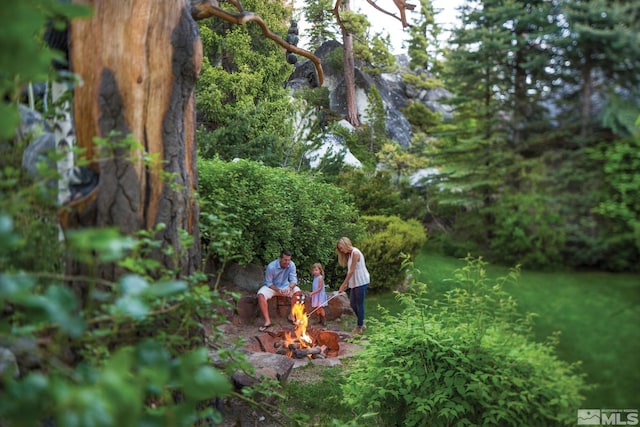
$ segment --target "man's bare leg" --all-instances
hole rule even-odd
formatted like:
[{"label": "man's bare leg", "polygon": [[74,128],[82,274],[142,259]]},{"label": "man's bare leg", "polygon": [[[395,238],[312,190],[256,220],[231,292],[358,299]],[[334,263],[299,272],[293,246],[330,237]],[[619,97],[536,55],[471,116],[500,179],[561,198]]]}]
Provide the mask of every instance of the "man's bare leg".
[{"label": "man's bare leg", "polygon": [[268,304],[266,299],[264,295],[260,294],[258,296],[258,304],[261,312],[264,318],[264,325],[267,326],[271,325],[271,322],[268,310]]}]

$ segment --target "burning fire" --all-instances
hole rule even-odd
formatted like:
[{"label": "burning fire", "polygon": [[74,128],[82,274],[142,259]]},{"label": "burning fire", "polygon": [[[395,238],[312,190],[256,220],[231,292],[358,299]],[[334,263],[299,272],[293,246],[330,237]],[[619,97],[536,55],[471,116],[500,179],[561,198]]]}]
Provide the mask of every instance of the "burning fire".
[{"label": "burning fire", "polygon": [[281,331],[276,334],[269,333],[264,337],[261,346],[263,350],[272,347],[274,348],[274,353],[297,359],[307,358],[314,359],[331,357],[335,357],[339,350],[339,336],[333,332],[325,331],[318,331],[312,328],[308,331],[312,334],[310,336],[307,330],[309,317],[305,312],[304,298],[300,298],[293,304],[291,312],[294,320],[295,328],[294,332]]},{"label": "burning fire", "polygon": [[[310,348],[312,344],[312,338],[307,334],[308,318],[305,312],[305,307],[304,303],[297,302],[293,304],[292,311],[295,321],[295,335],[298,341],[303,348]],[[293,337],[289,334],[287,334],[287,343],[290,339],[293,343]]]}]

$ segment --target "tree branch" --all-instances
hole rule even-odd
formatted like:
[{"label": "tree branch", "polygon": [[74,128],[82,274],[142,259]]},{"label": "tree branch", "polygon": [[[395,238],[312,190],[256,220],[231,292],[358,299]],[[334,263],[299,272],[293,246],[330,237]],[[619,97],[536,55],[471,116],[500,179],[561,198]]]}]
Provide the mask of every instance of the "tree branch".
[{"label": "tree branch", "polygon": [[341,6],[342,1],[340,0],[336,0],[333,11],[333,14],[335,17],[339,27],[340,27],[341,31],[343,34],[348,33],[348,32],[341,18],[339,10]]},{"label": "tree branch", "polygon": [[407,22],[406,15],[406,10],[414,10],[416,5],[406,3],[405,0],[393,0],[399,10],[401,17],[400,17],[378,6],[374,0],[365,0],[372,6],[379,11],[388,15],[398,20],[403,24],[403,28],[410,27],[412,26]]},{"label": "tree branch", "polygon": [[318,84],[320,87],[323,83],[324,77],[322,66],[319,58],[307,51],[289,43],[284,40],[279,36],[270,31],[270,30],[260,16],[252,12],[245,11],[240,2],[236,0],[227,0],[239,10],[240,14],[232,14],[220,8],[217,0],[191,0],[191,15],[195,21],[206,19],[214,16],[237,25],[243,25],[249,22],[256,22],[261,28],[264,35],[289,51],[302,56],[310,60],[314,63],[318,76]]}]

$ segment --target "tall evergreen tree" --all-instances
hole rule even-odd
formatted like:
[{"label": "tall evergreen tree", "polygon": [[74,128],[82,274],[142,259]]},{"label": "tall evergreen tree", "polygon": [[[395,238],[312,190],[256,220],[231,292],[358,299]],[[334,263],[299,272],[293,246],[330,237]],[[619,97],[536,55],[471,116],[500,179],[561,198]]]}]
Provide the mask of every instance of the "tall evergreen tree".
[{"label": "tall evergreen tree", "polygon": [[389,141],[386,134],[386,114],[382,98],[378,89],[374,86],[372,86],[368,97],[368,107],[366,112],[366,118],[369,127],[370,135],[369,152],[377,152],[383,145]]},{"label": "tall evergreen tree", "polygon": [[[637,115],[639,50],[637,2],[580,1],[568,0],[560,2],[493,0],[480,0],[467,3],[462,10],[463,25],[453,32],[454,46],[446,64],[447,87],[454,91],[455,123],[446,126],[447,134],[430,145],[434,166],[439,168],[440,188],[452,190],[440,193],[440,206],[455,206],[455,234],[460,241],[471,242],[503,261],[516,262],[523,259],[547,266],[559,258],[564,265],[615,268],[625,268],[637,250],[623,234],[635,227],[633,220],[621,227],[610,219],[624,210],[594,210],[594,206],[620,206],[618,194],[603,187],[608,170],[625,170],[629,157],[617,158],[612,154],[620,151],[601,149],[609,145],[627,143],[621,137],[634,138],[634,126],[628,117]],[[612,267],[609,255],[613,250],[625,258]],[[593,147],[601,151],[602,164],[594,162]]]},{"label": "tall evergreen tree", "polygon": [[542,129],[549,129],[549,118],[546,106],[550,88],[554,85],[555,76],[549,73],[548,64],[553,60],[554,50],[549,40],[558,34],[557,15],[552,2],[541,0],[524,0],[526,1],[505,2],[505,7],[500,8],[500,14],[505,23],[503,27],[511,33],[511,44],[512,48],[507,60],[507,64],[512,81],[510,94],[512,115],[510,130],[512,145],[520,153],[538,140],[530,141],[531,137],[539,135]]},{"label": "tall evergreen tree", "polygon": [[[439,168],[439,179],[443,188],[449,189],[441,199],[441,204],[451,204],[468,212],[483,213],[481,224],[470,225],[469,229],[483,230],[474,237],[466,236],[476,241],[489,241],[493,235],[494,219],[490,209],[498,192],[508,176],[507,169],[513,162],[513,154],[508,151],[508,133],[503,118],[509,107],[510,71],[506,60],[509,56],[511,48],[511,34],[503,28],[502,16],[494,9],[495,1],[479,1],[469,2],[462,9],[462,26],[453,32],[452,42],[454,47],[446,63],[445,80],[454,93],[453,103],[456,109],[456,123],[455,132],[434,142],[429,147],[434,166]],[[465,227],[460,220],[456,226],[462,233]]]},{"label": "tall evergreen tree", "polygon": [[522,1],[481,0],[469,3],[463,8],[463,26],[453,32],[453,42],[456,47],[448,59],[448,84],[458,96],[455,103],[482,124],[484,138],[492,138],[498,133],[507,137],[516,149],[521,149],[522,145],[533,132],[538,133],[546,120],[544,100],[548,93],[554,76],[548,73],[547,65],[552,61],[554,51],[549,42],[550,35],[557,34],[554,11],[549,3],[541,0]]},{"label": "tall evergreen tree", "polygon": [[309,29],[307,33],[309,45],[309,50],[314,51],[326,41],[336,39],[338,32],[335,19],[332,12],[333,4],[333,0],[306,0],[303,12],[305,19],[309,24]]},{"label": "tall evergreen tree", "polygon": [[578,132],[583,139],[592,133],[595,118],[594,99],[605,99],[616,93],[638,98],[640,78],[640,38],[640,8],[637,1],[629,0],[614,1],[608,0],[564,0],[559,3],[564,20],[563,37],[555,41],[560,50],[563,60],[563,79],[572,86],[562,96],[575,102],[565,104],[569,119],[564,122],[570,126],[577,106],[580,116]]},{"label": "tall evergreen tree", "polygon": [[435,74],[441,73],[441,56],[443,52],[439,37],[442,32],[442,28],[435,22],[436,14],[431,0],[420,0],[420,17],[415,25],[409,28],[410,37],[407,50],[410,60],[409,64],[411,68],[423,68]]},{"label": "tall evergreen tree", "polygon": [[[501,215],[503,195],[526,188],[525,178],[529,167],[525,161],[540,132],[549,127],[544,101],[552,80],[545,69],[553,50],[547,44],[546,35],[555,30],[552,11],[546,2],[535,0],[523,2],[496,0],[468,1],[461,10],[463,25],[453,31],[452,43],[453,47],[447,59],[444,76],[448,86],[454,93],[453,103],[455,107],[456,125],[447,127],[448,135],[433,143],[430,148],[443,187],[451,189],[441,201],[462,209],[457,226],[461,233],[471,233],[465,237],[488,247],[500,226],[495,219]],[[471,221],[464,226],[465,217]]]}]

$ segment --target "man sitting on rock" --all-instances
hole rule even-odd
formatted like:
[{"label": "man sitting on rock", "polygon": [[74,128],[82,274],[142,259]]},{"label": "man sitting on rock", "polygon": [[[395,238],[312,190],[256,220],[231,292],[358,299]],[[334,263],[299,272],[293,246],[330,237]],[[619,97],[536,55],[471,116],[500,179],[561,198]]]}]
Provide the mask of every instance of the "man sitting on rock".
[{"label": "man sitting on rock", "polygon": [[[286,296],[295,299],[300,295],[301,291],[297,284],[297,275],[295,263],[291,259],[291,251],[283,250],[278,258],[268,264],[265,270],[265,280],[262,287],[257,292],[259,308],[264,318],[264,325],[259,328],[262,333],[273,325],[269,315],[268,304],[268,300],[275,296]],[[293,315],[291,312],[288,319],[294,323]]]}]

